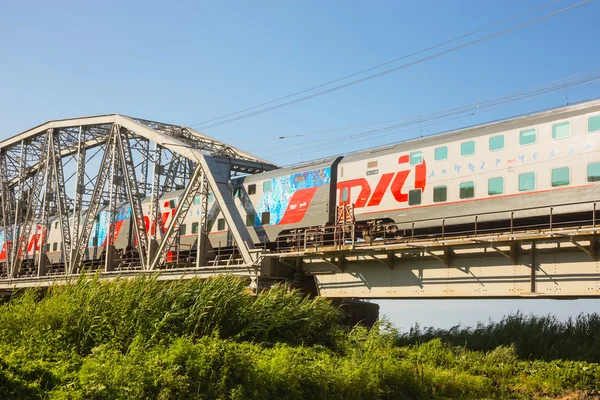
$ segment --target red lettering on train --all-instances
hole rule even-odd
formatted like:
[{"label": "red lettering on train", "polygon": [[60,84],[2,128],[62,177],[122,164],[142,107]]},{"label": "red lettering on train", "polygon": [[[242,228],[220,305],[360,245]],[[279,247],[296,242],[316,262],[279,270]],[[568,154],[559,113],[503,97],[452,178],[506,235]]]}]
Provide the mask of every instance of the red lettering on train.
[{"label": "red lettering on train", "polygon": [[[395,173],[386,173],[381,176],[371,197],[371,187],[366,178],[359,178],[338,183],[337,187],[340,200],[340,204],[350,204],[352,197],[352,188],[360,188],[360,192],[354,204],[354,208],[377,206],[380,204],[385,193],[389,190],[397,202],[408,202],[408,193],[404,193],[403,189],[412,170],[409,166],[409,169],[400,170]],[[421,164],[416,165],[414,169],[414,188],[424,191],[426,186],[426,161],[423,159]],[[398,165],[407,164],[411,161],[409,155],[399,156]]]}]

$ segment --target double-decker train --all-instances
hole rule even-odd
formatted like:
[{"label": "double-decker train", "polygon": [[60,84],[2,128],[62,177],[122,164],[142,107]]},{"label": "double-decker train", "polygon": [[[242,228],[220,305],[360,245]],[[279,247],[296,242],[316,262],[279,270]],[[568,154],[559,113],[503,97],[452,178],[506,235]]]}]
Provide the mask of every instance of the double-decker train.
[{"label": "double-decker train", "polygon": [[[589,206],[580,204],[600,200],[600,101],[593,101],[502,121],[297,165],[232,180],[233,197],[256,245],[270,247],[301,230],[335,225],[339,206],[351,205],[357,234],[364,238],[375,238],[398,225],[418,221],[420,229],[436,229],[444,223],[448,232],[472,220],[471,216],[479,214],[479,223],[490,228],[505,226],[509,218],[512,224],[518,222],[508,216],[515,210],[531,209],[522,214],[522,221],[540,218],[548,212],[542,208],[557,205],[554,217],[567,222],[570,217],[590,212]],[[34,225],[25,258],[32,258],[39,253],[43,233],[47,235],[46,253],[52,264],[61,264],[63,256],[59,221],[51,218],[48,226]],[[231,246],[225,221],[214,201],[213,195],[209,195],[209,240],[213,250]],[[100,258],[106,245],[110,218],[107,208],[99,211],[89,242],[88,260]],[[198,195],[179,229],[178,243],[193,249],[197,241],[201,207]],[[183,191],[175,191],[160,198],[162,221],[158,225],[150,220],[150,199],[144,199],[142,205],[147,227],[156,226],[166,227],[175,213]],[[132,248],[133,240],[130,208],[122,204],[117,212],[114,243],[117,250]],[[0,264],[6,261],[4,233],[0,230]]]}]

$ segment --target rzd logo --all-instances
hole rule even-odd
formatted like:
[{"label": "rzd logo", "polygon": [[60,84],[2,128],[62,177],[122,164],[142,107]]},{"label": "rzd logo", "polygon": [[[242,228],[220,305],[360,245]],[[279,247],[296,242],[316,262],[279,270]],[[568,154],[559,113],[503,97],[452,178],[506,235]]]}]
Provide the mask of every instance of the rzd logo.
[{"label": "rzd logo", "polygon": [[[353,188],[360,188],[360,192],[354,206],[356,208],[379,206],[384,195],[389,188],[396,201],[400,203],[408,201],[408,193],[403,193],[403,188],[410,173],[411,168],[405,170],[401,170],[395,173],[387,173],[382,175],[373,192],[366,178],[360,178],[343,182],[339,182],[337,186],[340,204],[350,204],[352,196],[351,192]],[[426,184],[426,163],[424,158],[421,164],[415,165],[415,175],[414,188],[424,191]],[[410,159],[409,155],[399,156],[398,165],[409,164]]]}]

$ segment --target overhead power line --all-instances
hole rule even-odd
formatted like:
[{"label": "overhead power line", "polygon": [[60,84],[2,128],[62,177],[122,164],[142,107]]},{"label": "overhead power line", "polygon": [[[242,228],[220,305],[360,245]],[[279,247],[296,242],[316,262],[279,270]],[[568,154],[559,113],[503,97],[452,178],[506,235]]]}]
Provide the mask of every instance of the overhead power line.
[{"label": "overhead power line", "polygon": [[[462,118],[468,117],[477,113],[485,112],[502,107],[510,103],[544,95],[571,87],[600,81],[600,68],[555,81],[527,90],[469,105],[447,110],[426,114],[421,117],[417,117],[405,123],[392,125],[377,129],[308,142],[303,143],[303,151],[321,148],[325,146],[329,147],[341,144],[355,144],[359,142],[370,141],[375,139],[434,125]],[[269,159],[275,160],[297,154],[297,150],[270,154]],[[297,144],[289,144],[285,148],[300,146]],[[414,126],[409,129],[399,130],[396,129],[410,126]],[[431,121],[438,121],[427,125],[421,125]]]},{"label": "overhead power line", "polygon": [[[245,111],[251,110],[305,93],[346,79],[380,67],[445,45],[480,32],[505,23],[557,3],[559,0],[496,23],[445,42],[431,47],[368,69],[294,94],[224,116],[189,126],[202,125],[201,129],[207,129],[233,122],[294,104],[342,89],[398,71],[424,62],[494,38],[556,16],[596,0],[584,0],[575,4],[547,14],[506,29],[439,52],[393,68],[339,85],[324,90],[282,103],[248,113],[239,115]],[[239,116],[219,121],[218,120],[235,115]],[[204,125],[212,121],[218,121],[211,124]]]}]

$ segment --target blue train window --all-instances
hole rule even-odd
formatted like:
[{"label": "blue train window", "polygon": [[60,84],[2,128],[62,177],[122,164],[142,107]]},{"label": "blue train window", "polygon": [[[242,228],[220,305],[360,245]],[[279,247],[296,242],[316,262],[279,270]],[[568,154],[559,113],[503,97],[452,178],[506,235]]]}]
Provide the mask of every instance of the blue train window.
[{"label": "blue train window", "polygon": [[474,154],[475,152],[475,141],[469,141],[461,143],[461,156],[469,156]]},{"label": "blue train window", "polygon": [[272,182],[270,180],[263,182],[263,193],[272,192]]},{"label": "blue train window", "polygon": [[489,138],[489,150],[491,151],[495,151],[504,149],[504,135],[498,135]]},{"label": "blue train window", "polygon": [[346,203],[348,200],[349,194],[349,190],[348,188],[344,188],[342,191],[342,202]]},{"label": "blue train window", "polygon": [[520,132],[519,140],[519,144],[522,145],[527,145],[535,143],[536,141],[537,134],[536,129],[529,129]]},{"label": "blue train window", "polygon": [[210,203],[214,201],[214,194],[211,192],[209,192],[208,197],[208,202]]},{"label": "blue train window", "polygon": [[503,194],[504,190],[503,189],[503,177],[496,177],[494,178],[490,178],[488,181],[488,195],[498,195]]},{"label": "blue train window", "polygon": [[199,205],[201,201],[201,197],[202,196],[198,195],[194,197],[194,205]]},{"label": "blue train window", "polygon": [[588,170],[587,181],[590,182],[596,182],[600,181],[600,162],[598,162],[594,163],[588,164]]},{"label": "blue train window", "polygon": [[421,189],[418,189],[414,190],[410,190],[409,193],[408,204],[411,205],[417,205],[421,204]]},{"label": "blue train window", "polygon": [[474,184],[473,180],[468,182],[464,182],[460,184],[460,199],[467,199],[474,198]]},{"label": "blue train window", "polygon": [[528,191],[535,190],[536,186],[536,179],[535,172],[528,172],[519,175],[519,191]]},{"label": "blue train window", "polygon": [[560,167],[562,168],[558,168],[552,169],[552,186],[555,187],[561,186],[565,186],[570,184],[570,171],[569,167]]},{"label": "blue train window", "polygon": [[570,137],[571,133],[571,126],[570,122],[566,122],[558,123],[553,125],[552,130],[552,139],[556,140],[557,139],[567,138]]},{"label": "blue train window", "polygon": [[443,146],[441,147],[435,148],[434,153],[434,159],[435,161],[446,160],[448,157],[448,148],[447,146]]},{"label": "blue train window", "polygon": [[422,151],[418,151],[410,153],[410,165],[417,165],[422,164],[423,160]]},{"label": "blue train window", "polygon": [[596,115],[598,116],[589,117],[588,120],[588,131],[589,133],[596,132],[600,132],[600,115]]}]

